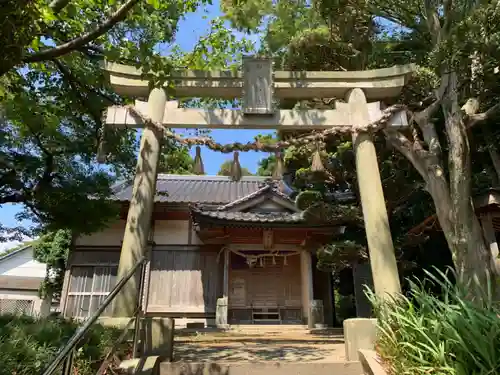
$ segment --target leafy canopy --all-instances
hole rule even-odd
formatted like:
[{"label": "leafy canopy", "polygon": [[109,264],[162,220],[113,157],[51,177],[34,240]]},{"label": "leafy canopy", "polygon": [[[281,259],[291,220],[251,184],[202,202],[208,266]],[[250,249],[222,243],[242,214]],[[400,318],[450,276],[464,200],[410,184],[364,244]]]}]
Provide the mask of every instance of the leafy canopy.
[{"label": "leafy canopy", "polygon": [[[97,230],[118,213],[116,205],[108,200],[114,181],[130,179],[134,169],[137,150],[137,137],[135,131],[112,129],[106,130],[107,160],[105,166],[96,164],[97,145],[101,136],[103,112],[109,105],[131,103],[131,98],[118,96],[111,89],[101,69],[103,59],[141,66],[147,71],[154,69],[157,80],[163,80],[172,69],[191,68],[216,69],[226,65],[253,47],[246,40],[240,41],[216,19],[212,22],[210,32],[198,41],[193,51],[183,52],[174,42],[180,19],[208,2],[204,1],[142,1],[132,0],[100,2],[85,0],[71,1],[55,0],[50,2],[43,1],[27,2],[22,10],[19,2],[9,1],[3,7],[7,21],[0,38],[7,51],[0,58],[0,119],[2,123],[0,131],[0,204],[18,204],[25,208],[18,218],[34,221],[34,228],[1,228],[6,239],[25,234],[34,235],[33,231],[50,231],[68,227],[75,233],[87,233]],[[192,161],[187,148],[166,140],[161,162],[161,171],[168,173],[191,173]],[[194,100],[181,105],[198,106],[206,103]],[[208,105],[220,105],[220,101],[208,100]]]}]

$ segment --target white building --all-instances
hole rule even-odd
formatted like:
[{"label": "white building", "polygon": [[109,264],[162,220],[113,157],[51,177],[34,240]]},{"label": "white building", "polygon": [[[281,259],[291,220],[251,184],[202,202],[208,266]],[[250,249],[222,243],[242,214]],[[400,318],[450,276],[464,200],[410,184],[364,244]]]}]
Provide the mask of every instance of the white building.
[{"label": "white building", "polygon": [[51,305],[50,299],[41,299],[39,296],[39,288],[46,275],[46,265],[33,259],[33,247],[28,245],[3,256],[0,257],[0,314],[14,313],[19,314],[38,315],[45,316],[49,314]]}]

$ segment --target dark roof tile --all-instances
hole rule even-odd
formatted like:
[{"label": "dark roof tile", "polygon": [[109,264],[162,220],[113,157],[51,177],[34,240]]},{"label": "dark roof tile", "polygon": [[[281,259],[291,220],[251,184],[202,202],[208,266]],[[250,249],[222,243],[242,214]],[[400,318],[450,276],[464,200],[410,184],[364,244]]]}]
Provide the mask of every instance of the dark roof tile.
[{"label": "dark roof tile", "polygon": [[278,197],[293,204],[294,202],[289,196],[281,192],[276,182],[269,181],[258,190],[243,197],[233,201],[229,203],[218,207],[217,210],[224,211],[233,208],[241,204],[243,204],[251,200],[266,194],[279,196]]},{"label": "dark roof tile", "polygon": [[[217,204],[224,205],[245,197],[260,190],[269,178],[257,176],[244,176],[240,181],[232,181],[230,177],[224,176],[170,175],[163,174],[158,175],[156,202],[185,203]],[[129,201],[132,195],[132,184],[126,183],[118,184],[114,189],[114,199],[123,202]]]},{"label": "dark roof tile", "polygon": [[301,213],[274,212],[270,213],[242,212],[233,212],[216,210],[210,211],[201,209],[197,207],[191,207],[192,214],[203,217],[221,220],[226,220],[236,222],[274,223],[300,223],[305,221]]},{"label": "dark roof tile", "polygon": [[38,290],[44,278],[32,277],[9,276],[5,275],[0,275],[0,290],[4,289],[23,290]]}]

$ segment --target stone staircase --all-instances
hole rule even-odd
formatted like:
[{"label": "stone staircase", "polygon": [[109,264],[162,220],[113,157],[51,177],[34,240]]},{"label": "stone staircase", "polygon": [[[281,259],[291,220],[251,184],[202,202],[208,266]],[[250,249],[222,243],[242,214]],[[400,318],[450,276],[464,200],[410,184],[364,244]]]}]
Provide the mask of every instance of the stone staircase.
[{"label": "stone staircase", "polygon": [[341,362],[319,363],[310,362],[300,363],[281,362],[261,361],[261,362],[207,363],[200,362],[196,363],[181,362],[161,363],[159,369],[160,375],[244,375],[362,375],[363,371],[360,362]]},{"label": "stone staircase", "polygon": [[159,375],[304,375],[361,375],[363,371],[360,362],[349,362],[345,360],[345,348],[343,336],[341,330],[310,331],[304,326],[296,326],[280,325],[274,326],[264,325],[234,326],[228,331],[220,332],[200,331],[196,332],[180,330],[175,336],[174,355],[174,361],[159,363]]}]

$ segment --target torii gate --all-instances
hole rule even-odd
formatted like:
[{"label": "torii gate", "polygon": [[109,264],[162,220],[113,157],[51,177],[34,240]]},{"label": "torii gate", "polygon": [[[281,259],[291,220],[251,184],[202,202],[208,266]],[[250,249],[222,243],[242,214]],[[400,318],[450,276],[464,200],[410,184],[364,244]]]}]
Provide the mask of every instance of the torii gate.
[{"label": "torii gate", "polygon": [[[168,95],[176,97],[199,97],[242,98],[242,110],[206,110],[177,108],[177,102],[167,102],[167,88],[150,89],[148,77],[133,67],[107,62],[103,69],[108,72],[113,89],[119,94],[139,98],[148,97],[148,102],[136,101],[135,107],[156,123],[160,123],[166,128],[179,128],[311,130],[327,129],[334,127],[354,127],[359,130],[380,119],[383,114],[379,100],[398,96],[414,69],[409,65],[374,70],[337,72],[307,72],[273,71],[271,59],[245,57],[242,72],[219,71],[215,72],[188,71],[173,75],[174,88],[169,90]],[[360,131],[353,139],[359,187],[375,291],[380,296],[395,295],[401,291],[394,249],[388,219],[374,144],[369,131]],[[133,188],[121,252],[118,274],[119,278],[126,274],[147,251],[156,186],[157,172],[163,134],[158,128],[145,127],[142,135]],[[334,110],[280,110],[274,108],[274,98],[345,98],[345,103],[337,102]],[[133,277],[116,297],[113,314],[118,317],[132,316],[139,289],[137,281]],[[109,107],[106,116],[106,125],[134,127],[144,127],[144,122],[125,107]],[[402,110],[391,117],[388,126],[398,127],[407,126],[406,112]]]}]

